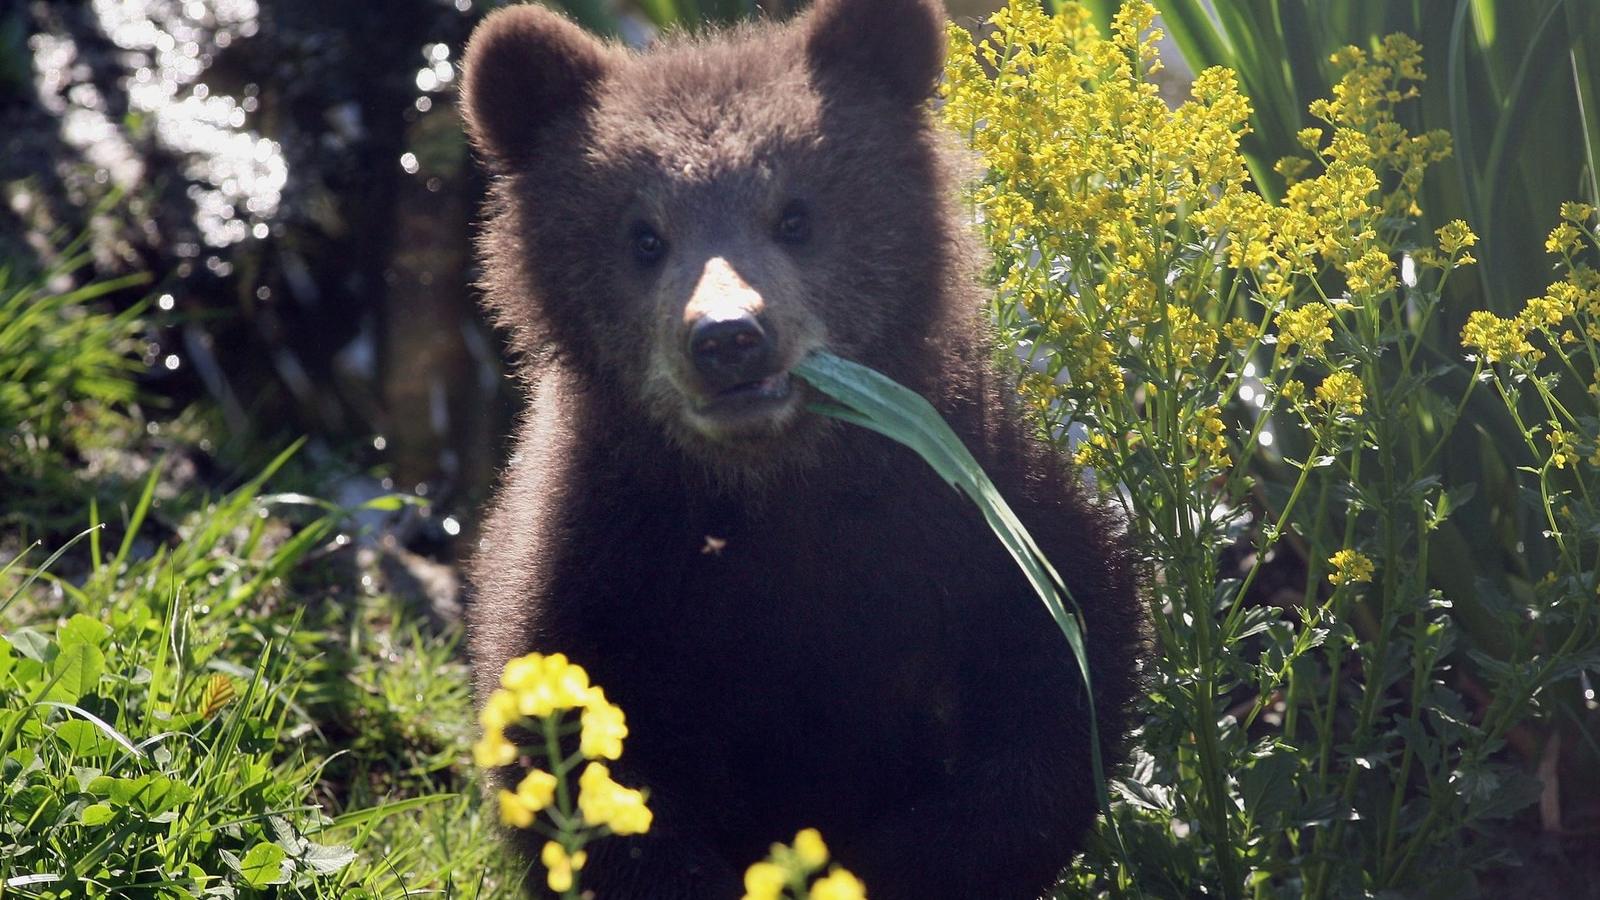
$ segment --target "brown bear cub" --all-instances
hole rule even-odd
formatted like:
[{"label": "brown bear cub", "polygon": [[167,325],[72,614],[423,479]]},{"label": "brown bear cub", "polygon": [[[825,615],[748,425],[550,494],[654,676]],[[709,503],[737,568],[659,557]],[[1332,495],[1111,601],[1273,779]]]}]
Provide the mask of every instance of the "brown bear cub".
[{"label": "brown bear cub", "polygon": [[818,395],[789,371],[807,353],[821,349],[876,368],[930,399],[967,444],[1061,572],[1085,616],[1099,726],[1109,765],[1128,728],[1143,631],[1130,560],[1116,523],[1034,437],[992,361],[976,254],[958,209],[959,164],[929,112],[946,45],[936,0],[820,0],[799,20],[668,40],[642,54],[601,42],[538,5],[495,12],[473,36],[465,62],[464,107],[473,142],[495,177],[482,253],[489,307],[511,336],[532,400],[475,563],[470,645],[480,699],[492,689],[506,660],[531,651],[568,653],[627,714],[630,734],[615,777],[647,791],[655,822],[647,834],[595,843],[581,881],[601,900],[739,897],[743,870],[802,827],[815,827],[875,900],[1037,898],[1075,854],[1096,814],[1086,699],[1068,643],[974,508],[910,451],[873,433],[806,410]]}]

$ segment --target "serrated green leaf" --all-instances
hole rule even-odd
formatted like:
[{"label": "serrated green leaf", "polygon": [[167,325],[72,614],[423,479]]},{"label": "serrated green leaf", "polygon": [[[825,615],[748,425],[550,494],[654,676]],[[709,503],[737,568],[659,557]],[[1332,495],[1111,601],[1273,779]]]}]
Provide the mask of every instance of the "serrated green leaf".
[{"label": "serrated green leaf", "polygon": [[298,861],[306,865],[318,874],[327,875],[337,873],[352,863],[357,856],[351,848],[343,846],[330,846],[311,843],[307,843],[298,857]]}]

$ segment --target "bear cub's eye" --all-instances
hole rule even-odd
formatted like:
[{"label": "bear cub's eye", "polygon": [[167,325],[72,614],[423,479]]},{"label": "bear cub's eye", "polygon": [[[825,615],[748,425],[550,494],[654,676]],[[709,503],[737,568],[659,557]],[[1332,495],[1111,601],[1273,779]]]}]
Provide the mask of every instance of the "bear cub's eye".
[{"label": "bear cub's eye", "polygon": [[642,222],[634,225],[631,231],[631,245],[634,256],[641,264],[649,265],[659,261],[666,253],[667,245],[664,239],[650,226]]},{"label": "bear cub's eye", "polygon": [[811,238],[811,226],[809,212],[801,201],[792,201],[785,207],[776,229],[775,238],[781,242],[794,245],[806,243]]}]

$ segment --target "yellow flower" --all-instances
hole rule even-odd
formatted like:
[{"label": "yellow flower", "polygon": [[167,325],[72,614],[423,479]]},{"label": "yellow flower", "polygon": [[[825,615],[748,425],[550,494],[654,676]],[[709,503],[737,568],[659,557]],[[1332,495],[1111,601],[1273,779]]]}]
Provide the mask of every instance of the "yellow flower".
[{"label": "yellow flower", "polygon": [[1200,458],[1195,463],[1201,467],[1225,467],[1231,464],[1231,460],[1227,454],[1228,444],[1225,434],[1226,428],[1220,407],[1213,405],[1197,409],[1194,414],[1194,422],[1198,427],[1189,439],[1189,443]]},{"label": "yellow flower", "polygon": [[830,873],[813,884],[810,891],[811,900],[865,900],[866,894],[864,884],[851,873],[841,868],[835,868]]},{"label": "yellow flower", "polygon": [[1310,161],[1299,157],[1282,157],[1274,165],[1274,171],[1283,176],[1287,185],[1291,185],[1298,181],[1310,166]]},{"label": "yellow flower", "polygon": [[511,764],[516,761],[518,754],[517,747],[505,738],[500,731],[485,733],[473,746],[474,763],[481,768],[494,768]]},{"label": "yellow flower", "polygon": [[1297,380],[1291,379],[1284,382],[1278,389],[1278,396],[1281,401],[1292,406],[1297,405],[1304,395],[1304,384]]},{"label": "yellow flower", "polygon": [[608,702],[600,688],[594,687],[590,691],[581,715],[580,753],[588,758],[618,759],[622,752],[622,743],[628,732],[623,711],[618,707]]},{"label": "yellow flower", "polygon": [[744,900],[780,900],[788,879],[788,874],[783,868],[769,861],[762,861],[752,864],[746,871],[744,877]]},{"label": "yellow flower", "polygon": [[1456,219],[1437,229],[1436,234],[1438,238],[1440,249],[1448,256],[1454,257],[1457,253],[1475,245],[1479,239],[1464,220]]},{"label": "yellow flower", "polygon": [[521,719],[516,696],[507,690],[497,690],[492,692],[479,715],[480,723],[487,734],[499,734],[506,727]]},{"label": "yellow flower", "polygon": [[810,828],[806,828],[797,833],[793,846],[797,858],[808,871],[820,868],[828,861],[829,852],[818,830]]},{"label": "yellow flower", "polygon": [[1594,215],[1595,209],[1589,204],[1577,202],[1563,202],[1560,208],[1560,215],[1562,219],[1575,223],[1585,223]]},{"label": "yellow flower", "polygon": [[643,795],[640,791],[623,787],[611,779],[609,769],[603,764],[591,761],[580,775],[578,805],[585,823],[592,826],[606,826],[619,835],[641,834],[647,831],[652,821],[652,814],[645,804]]},{"label": "yellow flower", "polygon": [[1570,222],[1562,222],[1551,231],[1545,244],[1546,251],[1553,254],[1571,255],[1577,252],[1580,246],[1581,231]]},{"label": "yellow flower", "polygon": [[536,812],[545,809],[553,802],[559,780],[551,773],[536,769],[528,772],[517,786],[516,795],[524,806]]},{"label": "yellow flower", "polygon": [[1348,286],[1351,294],[1358,298],[1368,298],[1389,293],[1396,289],[1397,283],[1394,274],[1394,264],[1388,252],[1381,248],[1372,248],[1349,264],[1346,273]]},{"label": "yellow flower", "polygon": [[582,850],[569,855],[565,847],[554,841],[549,841],[543,846],[540,856],[541,864],[547,869],[547,884],[551,890],[560,893],[570,890],[574,882],[574,872],[581,870],[586,862],[586,852]]},{"label": "yellow flower", "polygon": [[1472,311],[1462,330],[1462,343],[1464,347],[1481,351],[1483,358],[1491,364],[1531,356],[1534,352],[1533,346],[1527,341],[1525,333],[1518,320],[1503,318],[1485,310]]},{"label": "yellow flower", "polygon": [[1327,343],[1332,340],[1331,322],[1333,315],[1332,310],[1327,304],[1320,302],[1310,302],[1296,309],[1286,310],[1278,316],[1278,340],[1285,350],[1297,344],[1303,345],[1307,352],[1315,356],[1321,356]]},{"label": "yellow flower", "polygon": [[533,824],[536,815],[536,811],[523,802],[517,793],[502,788],[498,793],[499,807],[499,816],[501,824],[509,827],[528,828]]},{"label": "yellow flower", "polygon": [[1364,387],[1360,378],[1351,372],[1341,370],[1330,373],[1316,388],[1316,397],[1319,404],[1331,415],[1360,415],[1364,412],[1363,402],[1365,398]]},{"label": "yellow flower", "polygon": [[533,717],[547,716],[556,711],[583,706],[589,691],[588,675],[582,667],[572,663],[561,653],[546,655],[534,653],[508,661],[502,675],[502,687],[516,698],[517,708],[521,715]]},{"label": "yellow flower", "polygon": [[1545,435],[1546,439],[1552,446],[1550,461],[1557,469],[1563,469],[1577,460],[1578,453],[1574,440],[1574,435],[1558,427],[1554,427]]},{"label": "yellow flower", "polygon": [[1332,569],[1328,577],[1330,582],[1336,586],[1342,586],[1358,582],[1370,582],[1374,572],[1374,565],[1371,560],[1359,552],[1348,549],[1343,549],[1336,552],[1329,558],[1328,562]]}]

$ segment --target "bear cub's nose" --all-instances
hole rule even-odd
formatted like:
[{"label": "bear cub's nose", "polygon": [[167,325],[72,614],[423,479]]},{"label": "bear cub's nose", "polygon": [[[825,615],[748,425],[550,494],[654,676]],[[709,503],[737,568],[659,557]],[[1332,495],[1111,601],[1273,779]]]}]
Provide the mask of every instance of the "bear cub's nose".
[{"label": "bear cub's nose", "polygon": [[747,314],[731,318],[704,317],[690,329],[689,352],[696,370],[711,390],[720,391],[763,379],[772,373],[772,343],[766,330],[753,315]]}]

